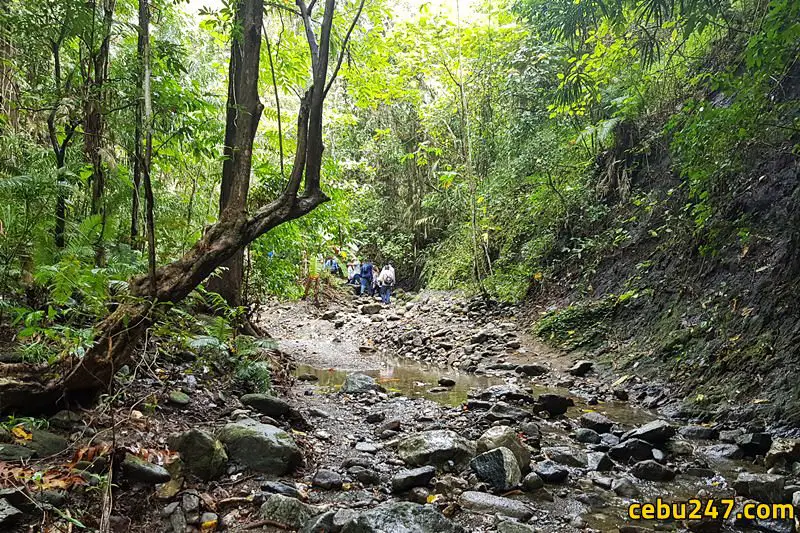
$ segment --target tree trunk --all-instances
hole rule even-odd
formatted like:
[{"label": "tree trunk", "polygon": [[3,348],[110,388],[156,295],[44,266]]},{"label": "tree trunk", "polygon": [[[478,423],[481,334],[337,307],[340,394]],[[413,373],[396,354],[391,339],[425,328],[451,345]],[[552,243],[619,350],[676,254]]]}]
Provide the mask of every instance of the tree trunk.
[{"label": "tree trunk", "polygon": [[152,111],[150,41],[149,29],[150,21],[150,13],[148,0],[139,0],[139,37],[138,48],[140,56],[140,73],[142,97],[140,104],[141,108],[139,129],[144,135],[144,146],[138,148],[141,156],[140,169],[144,178],[147,238],[148,246],[148,273],[150,281],[150,296],[153,300],[157,291],[155,274],[156,270],[156,259],[154,213],[154,199],[151,178],[152,148]]},{"label": "tree trunk", "polygon": [[[230,172],[233,179],[228,203],[220,218],[182,258],[157,269],[154,276],[143,276],[130,280],[131,301],[122,304],[96,327],[95,342],[82,359],[63,361],[60,367],[50,368],[20,364],[0,365],[0,412],[42,412],[107,387],[117,369],[131,361],[131,355],[144,333],[152,324],[152,302],[178,303],[219,267],[254,240],[276,226],[307,214],[328,199],[319,186],[319,174],[310,184],[306,175],[306,188],[301,196],[298,192],[308,168],[321,169],[321,137],[309,135],[311,115],[321,124],[322,98],[313,99],[315,86],[302,96],[297,125],[297,145],[291,173],[283,191],[276,199],[248,214],[244,203],[249,182],[240,178],[249,177],[253,143],[262,107],[258,97],[258,63],[263,0],[239,0],[236,17],[244,29],[241,53],[241,76],[234,76],[237,85],[229,96],[238,97],[239,119],[225,145],[231,147]],[[328,55],[334,0],[327,0],[321,29],[319,50]],[[315,85],[327,78],[327,59],[314,64]],[[307,30],[307,38],[312,51],[316,46],[315,35]],[[310,19],[310,11],[298,0],[298,4]],[[153,294],[151,281],[156,281]]]},{"label": "tree trunk", "polygon": [[[103,241],[106,219],[106,212],[104,204],[104,197],[106,176],[101,154],[102,140],[104,132],[105,122],[103,111],[105,83],[107,76],[110,47],[111,31],[115,0],[103,0],[103,11],[101,41],[99,48],[94,51],[94,43],[90,42],[87,73],[87,79],[88,95],[85,102],[84,119],[84,150],[92,168],[90,215],[99,216],[101,224],[100,234],[96,243],[95,264],[102,267],[105,262],[105,253]],[[96,11],[96,0],[92,0],[92,7]]]}]

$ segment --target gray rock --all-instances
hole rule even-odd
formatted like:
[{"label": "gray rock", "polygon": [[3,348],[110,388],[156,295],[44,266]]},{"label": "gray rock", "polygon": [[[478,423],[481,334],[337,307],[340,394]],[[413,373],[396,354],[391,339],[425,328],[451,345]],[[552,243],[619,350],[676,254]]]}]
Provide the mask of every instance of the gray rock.
[{"label": "gray rock", "polygon": [[589,412],[582,415],[579,420],[581,427],[593,430],[599,434],[602,433],[606,433],[610,432],[613,425],[613,422],[605,416],[596,412]]},{"label": "gray rock", "polygon": [[428,485],[432,480],[436,473],[436,468],[432,466],[425,466],[414,469],[400,471],[392,478],[392,491],[396,493],[404,492],[414,487]]},{"label": "gray rock", "polygon": [[556,446],[552,447],[544,447],[541,451],[547,458],[558,463],[574,467],[585,467],[587,464],[587,459],[583,451],[574,449],[567,446]]},{"label": "gray rock", "polygon": [[74,427],[82,424],[82,418],[80,414],[76,412],[67,410],[63,410],[58,412],[49,419],[49,426],[68,431],[73,429]]},{"label": "gray rock", "polygon": [[522,487],[524,491],[528,492],[532,492],[542,488],[544,485],[544,481],[536,472],[532,472],[525,476],[522,482]]},{"label": "gray rock", "polygon": [[742,428],[737,428],[733,430],[723,430],[719,432],[719,440],[725,443],[733,444],[738,436],[745,434],[747,432]]},{"label": "gray rock", "polygon": [[487,483],[494,489],[498,491],[508,491],[518,486],[521,480],[521,474],[517,460],[513,453],[509,449],[504,447],[499,447],[483,453],[475,457],[470,463],[470,467],[479,479]]},{"label": "gray rock", "polygon": [[764,455],[770,450],[772,443],[772,438],[769,433],[761,432],[756,433],[747,433],[735,438],[735,442],[742,450],[745,456],[753,457],[759,455]]},{"label": "gray rock", "polygon": [[126,454],[122,464],[122,468],[125,475],[129,480],[152,484],[163,483],[169,481],[171,477],[169,473],[164,467],[150,463],[132,454]]},{"label": "gray rock", "polygon": [[622,477],[614,480],[611,486],[611,490],[620,497],[627,498],[635,498],[639,496],[639,491],[633,481],[626,477]]},{"label": "gray rock", "polygon": [[270,494],[279,494],[290,497],[299,499],[301,495],[299,491],[296,487],[287,484],[283,482],[273,481],[266,481],[261,484],[261,490],[262,490]]},{"label": "gray rock", "polygon": [[312,486],[326,490],[338,490],[342,488],[343,482],[341,475],[331,470],[325,469],[319,469],[316,473],[312,481]]},{"label": "gray rock", "polygon": [[30,459],[34,456],[35,452],[32,450],[26,447],[13,444],[0,444],[0,460],[5,461],[18,461]]},{"label": "gray rock", "polygon": [[375,390],[383,390],[372,377],[362,373],[354,373],[347,376],[343,385],[342,384],[341,392],[351,394],[363,394]]},{"label": "gray rock", "polygon": [[526,422],[520,425],[520,430],[526,438],[526,442],[535,447],[539,447],[541,439],[541,431],[538,425],[534,422]]},{"label": "gray rock", "polygon": [[24,514],[5,499],[0,499],[0,525],[4,526],[4,529],[23,515]]},{"label": "gray rock", "polygon": [[[381,483],[381,477],[376,471],[359,466],[355,465],[346,470],[351,477],[365,485],[377,485]],[[428,467],[433,469],[435,473],[434,467]],[[422,468],[428,468],[427,466]]]},{"label": "gray rock", "polygon": [[660,445],[664,443],[674,436],[676,428],[664,420],[655,420],[644,425],[627,433],[623,436],[622,440],[633,439],[640,439],[655,445]]},{"label": "gray rock", "polygon": [[300,529],[310,520],[314,517],[324,512],[326,509],[322,507],[306,504],[297,499],[277,494],[272,494],[260,508],[259,514],[262,518],[276,521],[296,529]]},{"label": "gray rock", "polygon": [[729,460],[741,459],[744,455],[742,450],[736,444],[717,444],[700,448],[697,452],[701,455],[712,461]]},{"label": "gray rock", "polygon": [[174,390],[169,393],[168,400],[170,404],[181,406],[185,406],[189,404],[191,400],[189,396],[185,393],[179,390]]},{"label": "gray rock", "polygon": [[187,492],[182,495],[181,504],[181,509],[183,512],[185,519],[188,524],[198,524],[200,517],[199,508],[200,510],[200,499],[197,493],[193,492]]},{"label": "gray rock", "polygon": [[737,477],[732,485],[738,495],[745,496],[764,503],[784,503],[786,498],[784,489],[785,483],[785,478],[779,475],[742,472]]},{"label": "gray rock", "polygon": [[241,397],[240,401],[245,405],[264,415],[274,418],[279,418],[284,417],[290,414],[292,410],[289,404],[285,401],[272,395],[260,393],[248,394]]},{"label": "gray rock", "polygon": [[[212,512],[205,512],[201,515],[200,522],[201,525],[212,524],[219,524],[219,518],[217,514]],[[210,527],[210,531],[214,531],[218,528],[214,527]]]},{"label": "gray rock", "polygon": [[631,473],[637,478],[652,481],[669,481],[675,478],[675,471],[653,460],[644,460],[636,463],[631,469]]},{"label": "gray rock", "polygon": [[516,407],[502,401],[499,401],[491,406],[491,407],[485,416],[487,420],[494,421],[499,421],[518,422],[529,419],[532,415],[529,411]]},{"label": "gray rock", "polygon": [[442,467],[450,461],[457,465],[464,465],[476,454],[476,446],[474,442],[468,440],[449,430],[433,430],[417,433],[409,436],[400,441],[398,445],[398,456],[406,463],[413,466],[432,465],[438,467]]},{"label": "gray rock", "polygon": [[617,461],[626,463],[632,460],[637,461],[647,460],[652,458],[652,452],[653,446],[649,443],[643,440],[636,438],[626,440],[609,449],[608,456]]},{"label": "gray rock", "polygon": [[466,491],[461,494],[458,501],[462,508],[478,513],[489,514],[497,514],[525,521],[529,520],[533,515],[531,508],[521,502],[512,499],[481,492],[473,491]]},{"label": "gray rock", "polygon": [[526,364],[524,365],[520,365],[515,368],[515,372],[529,376],[538,376],[546,374],[549,372],[549,368],[544,365],[538,364]]},{"label": "gray rock", "polygon": [[569,473],[567,469],[551,460],[545,460],[537,463],[533,469],[536,474],[548,483],[563,483],[567,478]]},{"label": "gray rock", "polygon": [[518,435],[514,430],[507,426],[495,426],[490,428],[482,435],[478,439],[476,445],[478,454],[502,447],[508,449],[514,454],[521,472],[525,472],[529,469],[529,465],[531,460],[531,453],[527,446],[521,441]]},{"label": "gray rock", "polygon": [[438,379],[438,384],[443,387],[454,387],[456,384],[455,380],[454,380],[450,378],[443,377]]},{"label": "gray rock", "polygon": [[570,398],[555,394],[547,393],[539,396],[534,407],[538,411],[546,411],[551,416],[557,416],[565,414],[570,406],[574,406],[574,401]]},{"label": "gray rock", "polygon": [[218,436],[225,445],[231,459],[256,471],[277,475],[283,475],[294,469],[303,460],[300,451],[293,438],[283,430],[272,425],[259,423],[250,419],[244,419],[237,422],[228,424],[221,429]]},{"label": "gray rock", "polygon": [[800,460],[800,439],[780,438],[774,440],[769,450],[765,456],[765,465],[769,468],[778,465],[786,465]]},{"label": "gray rock", "polygon": [[372,315],[380,313],[383,308],[383,304],[375,302],[377,303],[369,303],[359,306],[359,310],[361,314],[368,315]]},{"label": "gray rock", "polygon": [[587,455],[587,467],[591,470],[601,472],[611,471],[614,467],[614,463],[606,453],[600,452],[589,452]]},{"label": "gray rock", "polygon": [[575,432],[575,440],[578,442],[588,444],[597,444],[601,443],[601,437],[595,430],[587,428],[578,428]]},{"label": "gray rock", "polygon": [[466,533],[462,527],[453,523],[432,506],[428,505],[422,505],[410,502],[387,502],[362,513],[355,518],[344,524],[340,533]]},{"label": "gray rock", "polygon": [[711,440],[716,439],[719,435],[719,431],[713,428],[702,426],[691,425],[682,427],[677,432],[686,439],[697,440]]},{"label": "gray rock", "polygon": [[189,472],[206,481],[216,479],[224,473],[227,465],[228,456],[221,442],[210,435],[198,429],[192,429],[183,433],[171,436],[168,440],[169,448],[179,452],[185,469]]},{"label": "gray rock", "polygon": [[36,457],[43,458],[52,456],[60,453],[67,449],[68,445],[67,439],[59,435],[39,429],[34,429],[30,431],[32,435],[30,441],[26,441],[25,446],[34,451]]},{"label": "gray rock", "polygon": [[580,377],[584,376],[592,370],[594,365],[592,361],[584,360],[580,360],[575,363],[572,367],[567,370],[568,373],[574,376]]},{"label": "gray rock", "polygon": [[497,533],[536,533],[540,531],[532,526],[515,521],[509,520],[498,522],[497,527]]}]

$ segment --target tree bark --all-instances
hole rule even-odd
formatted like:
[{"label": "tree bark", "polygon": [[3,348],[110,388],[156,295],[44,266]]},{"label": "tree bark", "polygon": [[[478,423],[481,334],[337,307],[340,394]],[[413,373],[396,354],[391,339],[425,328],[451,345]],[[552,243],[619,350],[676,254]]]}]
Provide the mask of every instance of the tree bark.
[{"label": "tree bark", "polygon": [[[223,170],[219,206],[221,219],[227,211],[246,211],[252,158],[252,144],[263,108],[258,95],[258,87],[263,6],[258,7],[258,13],[251,11],[257,7],[253,2],[242,2],[236,12],[230,57]],[[209,282],[209,289],[220,294],[231,307],[239,307],[242,303],[242,288],[244,268],[244,249],[239,249],[224,264],[225,269]]]},{"label": "tree bark", "polygon": [[142,98],[140,104],[141,108],[139,128],[144,137],[144,146],[138,148],[142,158],[139,166],[144,178],[147,238],[148,246],[148,276],[150,280],[150,296],[153,300],[157,291],[155,272],[156,272],[156,260],[154,210],[154,199],[151,178],[152,152],[152,110],[150,44],[150,12],[148,0],[139,0],[139,37],[138,48],[140,56],[140,73]]},{"label": "tree bark", "polygon": [[[84,135],[84,151],[92,167],[90,215],[100,216],[101,228],[96,246],[95,265],[102,266],[105,262],[105,253],[103,241],[106,219],[104,200],[106,174],[102,159],[101,152],[105,123],[103,111],[105,84],[107,76],[112,26],[115,0],[103,0],[103,11],[100,47],[95,51],[93,41],[88,42],[90,47],[87,68],[87,80],[88,94],[85,102]],[[96,0],[92,0],[91,5],[96,12]]]}]

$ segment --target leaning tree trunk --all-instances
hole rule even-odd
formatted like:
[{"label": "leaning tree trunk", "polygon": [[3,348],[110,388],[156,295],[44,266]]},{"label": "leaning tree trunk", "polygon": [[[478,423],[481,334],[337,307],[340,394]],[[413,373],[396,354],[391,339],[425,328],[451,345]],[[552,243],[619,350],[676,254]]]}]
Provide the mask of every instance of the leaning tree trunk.
[{"label": "leaning tree trunk", "polygon": [[[153,321],[152,311],[154,302],[178,303],[198,286],[215,270],[254,240],[276,226],[307,214],[328,199],[319,186],[319,172],[323,150],[321,137],[322,105],[327,90],[317,93],[321,84],[324,88],[327,75],[327,58],[335,0],[326,0],[319,45],[310,27],[311,7],[306,8],[302,0],[297,1],[307,25],[307,38],[314,57],[313,84],[301,100],[297,126],[297,146],[291,173],[283,192],[274,200],[249,214],[243,202],[247,191],[242,177],[249,176],[253,143],[262,106],[258,98],[258,60],[263,8],[263,0],[239,0],[236,17],[243,29],[242,72],[237,78],[236,94],[241,97],[237,103],[244,109],[231,137],[231,163],[234,180],[229,203],[216,224],[181,258],[156,270],[154,295],[149,275],[136,278],[129,283],[132,298],[97,325],[94,345],[81,360],[65,360],[60,367],[47,368],[16,364],[0,365],[0,412],[40,412],[107,387],[118,368],[131,362],[131,353]],[[297,194],[305,176],[306,184],[303,195]],[[319,58],[324,52],[325,60]],[[315,134],[311,135],[312,124]]]}]

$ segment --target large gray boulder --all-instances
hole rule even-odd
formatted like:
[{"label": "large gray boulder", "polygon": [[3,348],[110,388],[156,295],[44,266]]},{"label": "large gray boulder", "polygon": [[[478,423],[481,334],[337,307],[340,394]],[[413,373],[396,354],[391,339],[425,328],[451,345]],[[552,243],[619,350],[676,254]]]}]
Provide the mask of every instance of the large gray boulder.
[{"label": "large gray boulder", "polygon": [[494,426],[487,430],[476,442],[477,452],[481,453],[500,448],[506,448],[512,452],[516,459],[521,472],[528,472],[531,459],[531,453],[527,446],[523,443],[516,432],[508,426]]},{"label": "large gray boulder", "polygon": [[206,481],[216,479],[224,473],[227,465],[228,456],[221,442],[207,433],[197,429],[192,429],[183,433],[171,436],[168,440],[169,448],[179,452],[184,466],[189,472]]},{"label": "large gray boulder", "polygon": [[398,455],[405,463],[414,466],[432,465],[440,468],[452,460],[455,465],[464,465],[476,454],[476,446],[474,442],[466,439],[449,430],[432,430],[418,433],[409,436],[400,441],[398,445]]},{"label": "large gray boulder", "polygon": [[461,494],[458,501],[459,505],[463,508],[478,513],[495,515],[496,514],[513,518],[524,521],[528,520],[532,517],[533,513],[530,507],[519,501],[486,493],[474,491],[466,491]]},{"label": "large gray boulder", "polygon": [[584,414],[578,419],[581,427],[590,429],[596,431],[598,434],[611,432],[610,431],[614,423],[608,418],[600,413],[592,411]]},{"label": "large gray boulder", "polygon": [[453,523],[432,506],[406,502],[388,502],[366,511],[348,522],[342,528],[341,533],[466,533],[462,527]]},{"label": "large gray boulder", "polygon": [[381,387],[377,383],[373,377],[360,373],[354,373],[347,376],[343,385],[342,384],[341,392],[351,394],[361,394],[376,390],[381,390]]},{"label": "large gray boulder", "polygon": [[425,486],[429,484],[436,474],[436,469],[432,466],[425,466],[409,470],[402,470],[395,475],[392,480],[392,491],[396,493],[400,493],[415,487]]},{"label": "large gray boulder", "polygon": [[515,456],[508,448],[500,447],[483,453],[475,457],[470,463],[470,467],[479,479],[489,484],[494,490],[503,492],[511,490],[518,486],[521,481],[521,473]]},{"label": "large gray boulder", "polygon": [[170,474],[163,466],[157,465],[144,460],[132,454],[127,453],[122,463],[122,469],[125,477],[133,481],[152,484],[164,483],[170,480]]},{"label": "large gray boulder", "polygon": [[765,464],[769,469],[773,466],[785,466],[789,465],[793,462],[800,460],[800,439],[788,438],[780,438],[773,441],[770,448],[765,457]]},{"label": "large gray boulder", "polygon": [[259,423],[251,419],[244,419],[237,422],[228,424],[221,429],[218,435],[219,440],[224,443],[231,459],[256,471],[277,475],[283,475],[293,470],[302,460],[301,453],[293,438],[285,431],[272,425]]}]

